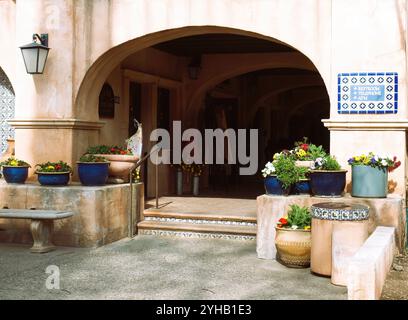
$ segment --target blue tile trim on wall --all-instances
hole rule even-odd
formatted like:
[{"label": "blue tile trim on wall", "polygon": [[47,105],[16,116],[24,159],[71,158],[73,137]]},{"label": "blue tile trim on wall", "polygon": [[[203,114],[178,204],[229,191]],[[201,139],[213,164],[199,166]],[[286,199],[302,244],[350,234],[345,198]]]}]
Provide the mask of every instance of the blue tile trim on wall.
[{"label": "blue tile trim on wall", "polygon": [[337,89],[338,107],[338,114],[394,114],[398,112],[398,72],[356,72],[346,73],[338,73]]}]

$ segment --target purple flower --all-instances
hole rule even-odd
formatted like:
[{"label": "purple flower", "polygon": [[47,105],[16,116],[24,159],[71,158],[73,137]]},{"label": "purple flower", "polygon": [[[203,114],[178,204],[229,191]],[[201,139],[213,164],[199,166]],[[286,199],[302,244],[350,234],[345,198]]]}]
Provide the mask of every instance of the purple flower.
[{"label": "purple flower", "polygon": [[373,164],[377,163],[376,162],[375,158],[371,158],[371,163]]},{"label": "purple flower", "polygon": [[353,157],[352,159],[351,157],[348,161],[349,164],[351,165],[354,161]]}]

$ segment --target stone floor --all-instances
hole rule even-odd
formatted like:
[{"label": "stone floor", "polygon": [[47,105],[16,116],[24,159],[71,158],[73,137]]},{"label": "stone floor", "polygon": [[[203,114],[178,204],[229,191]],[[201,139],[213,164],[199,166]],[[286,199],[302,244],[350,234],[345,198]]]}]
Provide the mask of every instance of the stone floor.
[{"label": "stone floor", "polygon": [[235,216],[256,217],[256,199],[239,199],[211,197],[195,197],[179,196],[181,197],[173,196],[159,197],[159,209],[155,209],[155,199],[147,201],[145,207],[151,211],[192,214],[201,214],[223,216]]},{"label": "stone floor", "polygon": [[[30,254],[27,246],[0,244],[0,300],[5,299],[347,299],[347,288],[333,286],[327,278],[313,276],[308,269],[289,269],[274,261],[257,259],[254,241],[165,238],[146,236],[138,236],[132,240],[127,239],[96,249],[59,248],[52,253],[41,255]],[[60,269],[60,290],[47,290],[45,284],[48,274],[44,273],[48,265],[57,265]]]}]

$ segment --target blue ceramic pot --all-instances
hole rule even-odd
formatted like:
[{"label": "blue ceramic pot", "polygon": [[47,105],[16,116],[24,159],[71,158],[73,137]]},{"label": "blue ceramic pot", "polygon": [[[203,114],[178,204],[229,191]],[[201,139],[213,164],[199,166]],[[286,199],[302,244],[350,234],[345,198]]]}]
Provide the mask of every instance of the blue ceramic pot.
[{"label": "blue ceramic pot", "polygon": [[281,183],[277,178],[276,176],[269,176],[264,179],[264,183],[266,194],[271,195],[288,195],[290,191],[290,187],[289,189],[283,189],[283,187]]},{"label": "blue ceramic pot", "polygon": [[352,190],[351,195],[354,197],[382,198],[386,198],[388,191],[388,173],[387,169],[374,168],[369,166],[363,165],[353,165],[352,168]]},{"label": "blue ceramic pot", "polygon": [[43,173],[37,172],[38,178],[39,183],[42,185],[56,186],[57,185],[61,186],[66,185],[68,184],[70,177],[70,172],[53,172]]},{"label": "blue ceramic pot", "polygon": [[310,184],[312,195],[316,196],[329,197],[341,197],[345,187],[346,183],[346,174],[347,170],[325,171],[327,170],[315,170],[310,172]]},{"label": "blue ceramic pot", "polygon": [[5,179],[7,183],[17,183],[21,184],[25,183],[26,180],[28,176],[28,171],[29,167],[27,166],[23,167],[23,166],[18,167],[12,166],[3,166],[3,174]]},{"label": "blue ceramic pot", "polygon": [[109,162],[90,163],[84,162],[77,162],[78,166],[78,173],[81,184],[87,186],[94,186],[105,185],[108,177]]},{"label": "blue ceramic pot", "polygon": [[294,184],[294,190],[295,194],[310,194],[311,190],[310,185],[310,180],[308,179],[303,179],[305,180],[301,180]]}]

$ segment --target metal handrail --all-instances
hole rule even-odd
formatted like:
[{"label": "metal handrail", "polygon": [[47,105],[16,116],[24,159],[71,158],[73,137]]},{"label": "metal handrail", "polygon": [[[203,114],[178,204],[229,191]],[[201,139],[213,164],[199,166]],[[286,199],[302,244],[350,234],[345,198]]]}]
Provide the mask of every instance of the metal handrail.
[{"label": "metal handrail", "polygon": [[[132,212],[133,206],[133,181],[132,172],[140,166],[154,153],[159,151],[159,148],[153,148],[150,152],[143,157],[137,162],[129,169],[130,193],[130,204],[128,220],[129,220],[128,235],[131,239],[132,238],[134,237],[133,226],[133,216]],[[158,208],[158,165],[156,162],[155,167],[155,190],[156,204],[156,208]]]}]

